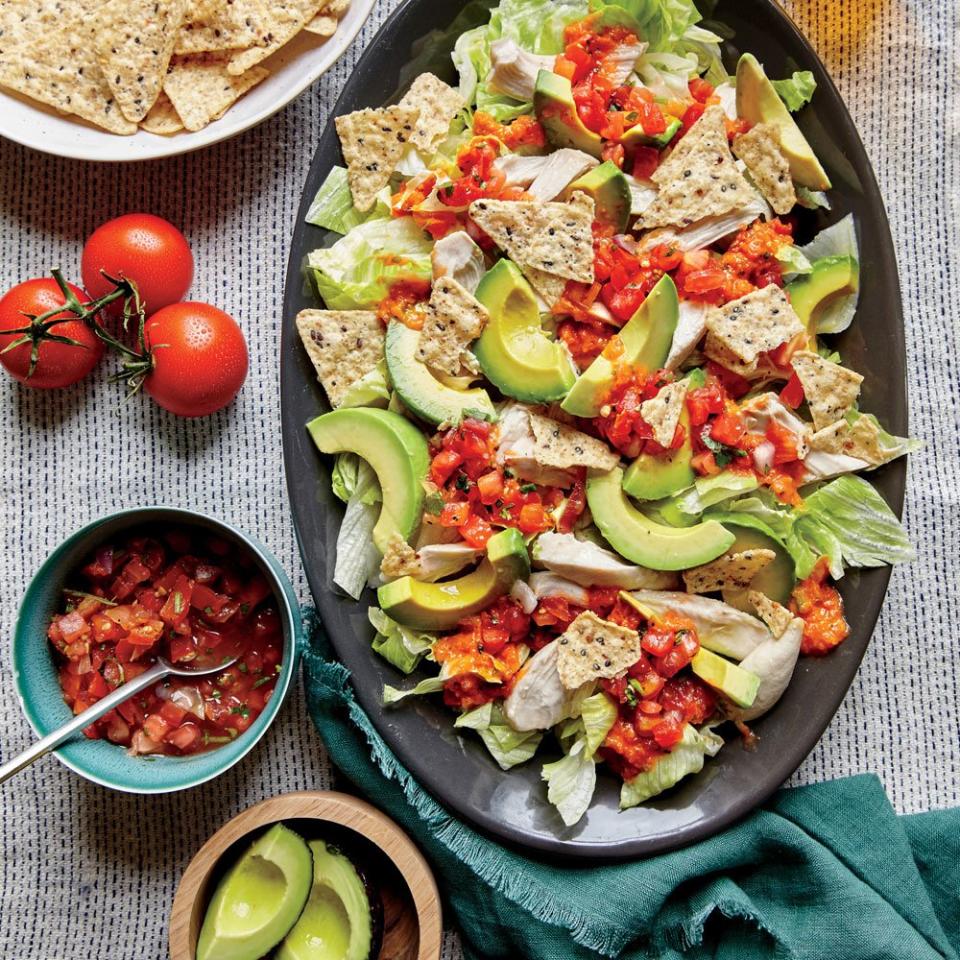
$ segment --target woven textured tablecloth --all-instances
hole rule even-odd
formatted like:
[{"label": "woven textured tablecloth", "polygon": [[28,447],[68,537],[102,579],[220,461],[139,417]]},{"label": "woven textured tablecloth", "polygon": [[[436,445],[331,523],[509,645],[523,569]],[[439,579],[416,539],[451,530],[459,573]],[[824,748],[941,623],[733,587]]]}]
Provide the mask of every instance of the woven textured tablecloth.
[{"label": "woven textured tablecloth", "polygon": [[[90,519],[127,506],[161,502],[211,512],[248,530],[268,545],[290,573],[303,599],[309,597],[291,525],[281,459],[278,376],[279,312],[288,245],[306,171],[324,122],[356,59],[396,2],[382,0],[353,46],[323,79],[271,120],[235,139],[193,155],[128,167],[59,161],[0,140],[0,288],[58,265],[77,280],[81,242],[103,219],[133,210],[149,210],[180,224],[194,247],[198,269],[191,296],[218,304],[240,320],[251,348],[250,378],[228,411],[196,422],[175,419],[142,397],[120,406],[118,389],[98,376],[77,387],[52,393],[26,390],[0,375],[0,542],[4,575],[0,581],[0,758],[26,748],[32,737],[12,689],[9,642],[19,600],[30,577],[56,543]],[[792,782],[802,783],[866,771],[879,773],[897,810],[908,812],[960,804],[960,692],[958,684],[960,581],[960,333],[960,146],[957,0],[793,0],[787,8],[820,53],[850,107],[878,176],[893,228],[905,301],[912,434],[927,442],[910,463],[906,521],[921,558],[894,572],[881,620],[858,676],[834,721]],[[158,960],[166,955],[166,919],[180,874],[199,845],[225,820],[259,799],[291,790],[330,787],[333,775],[297,690],[264,740],[246,760],[212,783],[184,793],[152,798],[124,796],[88,783],[47,757],[0,789],[0,956],[7,960]],[[453,934],[445,940],[445,960],[460,954]]]}]

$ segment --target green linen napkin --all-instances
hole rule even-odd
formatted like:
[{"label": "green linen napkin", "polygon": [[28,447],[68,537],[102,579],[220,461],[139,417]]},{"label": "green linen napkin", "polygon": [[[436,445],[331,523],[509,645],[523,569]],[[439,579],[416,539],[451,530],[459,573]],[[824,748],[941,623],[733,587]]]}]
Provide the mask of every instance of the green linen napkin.
[{"label": "green linen napkin", "polygon": [[637,861],[595,866],[557,865],[504,847],[456,819],[421,787],[386,746],[354,698],[347,669],[335,661],[313,611],[307,613],[310,634],[304,650],[305,683],[311,715],[334,763],[379,807],[386,811],[412,836],[432,863],[449,913],[460,928],[467,960],[574,960],[591,957],[621,957],[630,960],[674,960],[709,957],[724,960],[814,960],[957,960],[960,947],[960,809],[897,817],[876,777],[865,775],[780,792],[747,819],[711,839],[675,852]]}]

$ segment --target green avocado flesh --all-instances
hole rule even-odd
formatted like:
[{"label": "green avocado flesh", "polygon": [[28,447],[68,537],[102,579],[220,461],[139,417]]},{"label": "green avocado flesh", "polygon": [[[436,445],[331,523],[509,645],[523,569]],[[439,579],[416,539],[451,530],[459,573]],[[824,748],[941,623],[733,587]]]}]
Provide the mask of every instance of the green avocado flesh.
[{"label": "green avocado flesh", "polygon": [[533,104],[537,119],[543,127],[550,142],[554,147],[561,148],[567,147],[577,149],[596,157],[601,158],[603,142],[600,136],[587,128],[583,123],[577,111],[570,82],[567,78],[541,68],[536,79]]},{"label": "green avocado flesh", "polygon": [[397,413],[373,408],[349,408],[335,410],[315,418],[306,425],[320,452],[331,454],[351,451],[364,459],[376,473],[382,492],[382,509],[373,531],[373,539],[381,553],[385,553],[392,535],[396,532],[408,540],[420,522],[424,496],[423,483],[430,461],[427,441],[421,430]]},{"label": "green avocado flesh", "polygon": [[526,579],[530,571],[529,557],[522,535],[515,528],[506,528],[488,540],[486,557],[474,571],[454,580],[435,583],[425,583],[406,576],[378,588],[378,603],[389,617],[406,626],[423,630],[441,630],[453,627],[463,618],[478,612],[509,590],[518,579]]},{"label": "green avocado flesh", "polygon": [[489,310],[490,318],[474,349],[484,374],[503,394],[524,401],[534,403],[556,400],[564,397],[575,381],[575,372],[568,352],[562,344],[548,338],[541,325],[539,310],[533,291],[517,267],[510,260],[502,259],[482,277],[475,296]]},{"label": "green avocado flesh", "polygon": [[680,120],[670,116],[666,121],[666,128],[662,133],[651,135],[644,133],[642,126],[638,124],[626,132],[620,142],[626,147],[646,145],[662,148],[668,145],[682,125]]},{"label": "green avocado flesh", "polygon": [[249,848],[218,884],[206,913],[197,946],[197,960],[259,960],[281,941],[296,923],[310,892],[312,866],[310,850],[301,837],[281,824],[276,824]]},{"label": "green avocado flesh", "polygon": [[[623,352],[616,362],[649,371],[661,368],[669,353],[679,314],[677,291],[671,276],[664,274],[629,321],[619,330],[618,335],[623,345]],[[580,376],[561,404],[563,410],[575,416],[590,418],[598,415],[615,377],[615,364],[600,354]]]},{"label": "green avocado flesh", "polygon": [[572,183],[567,189],[569,194],[578,191],[584,192],[593,198],[595,205],[595,219],[600,222],[612,226],[618,234],[625,232],[629,224],[631,201],[631,192],[625,176],[612,161],[605,161]]},{"label": "green avocado flesh", "polygon": [[734,541],[734,535],[713,520],[678,529],[657,523],[644,515],[629,500],[622,487],[623,470],[616,468],[606,473],[589,476],[586,489],[587,500],[594,520],[605,539],[625,558],[650,569],[668,571],[682,570],[708,562],[725,553]]},{"label": "green avocado flesh", "polygon": [[781,149],[788,162],[792,179],[798,184],[816,191],[830,189],[831,182],[808,142],[766,75],[762,66],[752,54],[747,53],[740,57],[736,74],[736,105],[738,117],[753,124],[768,123],[778,128],[781,140]]},{"label": "green avocado flesh", "polygon": [[456,390],[439,381],[416,356],[420,333],[397,321],[391,321],[386,332],[385,357],[392,386],[406,407],[416,416],[432,424],[458,423],[465,417],[494,421],[498,416],[485,389]]},{"label": "green avocado flesh", "polygon": [[[724,522],[724,526],[734,534],[735,539],[730,551],[735,552],[757,549],[770,549],[776,554],[776,558],[756,575],[751,582],[749,589],[760,591],[777,602],[785,605],[789,602],[796,580],[793,560],[781,544],[764,533],[750,527]],[[722,592],[724,601],[750,614],[755,614],[755,609],[748,599],[748,590],[740,588],[729,588]]]},{"label": "green avocado flesh", "polygon": [[690,663],[693,673],[724,694],[737,705],[744,708],[750,707],[754,703],[760,682],[760,676],[749,671],[705,648],[701,647]]},{"label": "green avocado flesh", "polygon": [[313,859],[313,884],[301,916],[276,953],[274,960],[368,960],[371,952],[373,927],[369,898],[363,881],[353,864],[338,850],[322,841],[311,841],[309,846]]},{"label": "green avocado flesh", "polygon": [[640,500],[656,500],[668,497],[690,486],[696,477],[691,464],[693,453],[691,431],[688,412],[685,405],[681,412],[679,422],[685,432],[683,444],[677,449],[668,454],[655,456],[645,452],[633,461],[624,475],[623,488],[630,496]]},{"label": "green avocado flesh", "polygon": [[799,318],[811,335],[816,333],[817,311],[836,296],[846,295],[855,292],[859,285],[859,265],[857,259],[848,255],[837,255],[820,258],[813,262],[811,272],[790,282],[786,287],[792,305]]}]

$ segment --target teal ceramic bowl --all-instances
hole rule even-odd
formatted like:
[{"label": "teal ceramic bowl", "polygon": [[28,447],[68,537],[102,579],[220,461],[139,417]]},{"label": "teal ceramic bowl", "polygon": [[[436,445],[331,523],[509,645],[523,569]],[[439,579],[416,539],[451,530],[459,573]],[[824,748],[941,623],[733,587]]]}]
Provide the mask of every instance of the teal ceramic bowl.
[{"label": "teal ceramic bowl", "polygon": [[85,526],[55,549],[31,581],[21,604],[13,640],[14,681],[25,715],[38,736],[46,735],[73,717],[61,694],[53,652],[46,638],[47,626],[62,601],[62,591],[78,568],[98,546],[134,528],[163,525],[186,527],[211,532],[249,554],[272,587],[283,629],[283,659],[281,672],[273,695],[256,721],[238,739],[208,752],[184,757],[155,756],[148,759],[128,755],[125,748],[103,740],[90,740],[81,736],[56,750],[56,755],[66,766],[91,781],[121,791],[144,794],[163,793],[189,788],[210,780],[240,761],[259,741],[279,711],[296,673],[301,625],[298,602],[284,570],[266,548],[247,535],[221,521],[188,510],[153,506],[119,512]]}]

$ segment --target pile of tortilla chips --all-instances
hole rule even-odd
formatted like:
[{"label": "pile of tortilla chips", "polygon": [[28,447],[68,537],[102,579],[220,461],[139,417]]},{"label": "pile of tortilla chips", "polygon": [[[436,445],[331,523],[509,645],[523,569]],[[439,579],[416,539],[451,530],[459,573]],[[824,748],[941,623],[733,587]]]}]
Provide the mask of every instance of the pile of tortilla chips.
[{"label": "pile of tortilla chips", "polygon": [[0,0],[0,86],[92,123],[114,134],[131,135],[141,128],[155,134],[171,135],[183,130],[197,131],[220,118],[242,95],[270,74],[263,62],[303,30],[326,39],[334,34],[350,0]]}]

